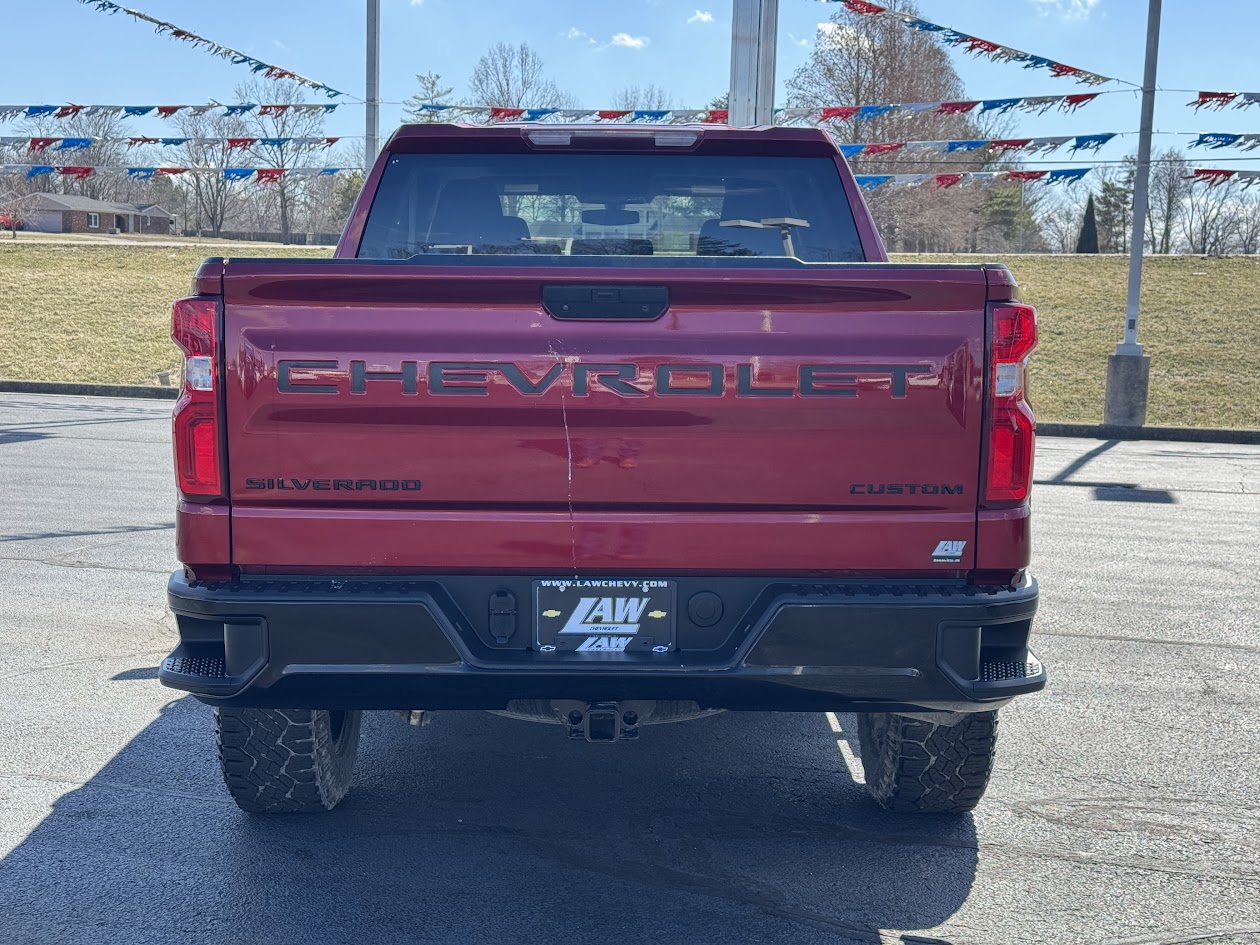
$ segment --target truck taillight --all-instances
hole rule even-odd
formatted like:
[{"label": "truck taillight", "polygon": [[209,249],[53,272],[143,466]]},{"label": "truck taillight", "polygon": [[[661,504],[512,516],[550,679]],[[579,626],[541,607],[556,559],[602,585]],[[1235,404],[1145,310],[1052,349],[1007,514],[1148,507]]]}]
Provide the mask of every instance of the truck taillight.
[{"label": "truck taillight", "polygon": [[1027,499],[1031,483],[1035,434],[1035,420],[1025,397],[1025,374],[1028,356],[1037,343],[1036,311],[1031,306],[1015,303],[1001,303],[991,307],[992,330],[986,474],[984,498],[986,502],[1007,505],[1020,504]]},{"label": "truck taillight", "polygon": [[222,497],[222,489],[218,398],[215,389],[215,365],[217,302],[213,299],[188,298],[175,301],[172,311],[172,338],[184,354],[183,389],[173,413],[173,432],[175,463],[178,488],[185,498],[203,500]]}]

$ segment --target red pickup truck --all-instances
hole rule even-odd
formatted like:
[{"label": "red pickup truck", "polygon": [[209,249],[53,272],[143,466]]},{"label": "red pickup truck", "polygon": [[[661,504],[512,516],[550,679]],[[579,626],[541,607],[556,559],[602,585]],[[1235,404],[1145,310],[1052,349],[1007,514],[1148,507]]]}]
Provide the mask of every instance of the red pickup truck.
[{"label": "red pickup truck", "polygon": [[615,744],[651,725],[724,710],[857,711],[867,787],[893,811],[965,811],[978,803],[991,770],[1000,705],[1045,686],[1045,668],[1027,647],[1038,591],[1027,571],[1034,426],[1022,383],[1037,321],[1002,265],[890,264],[851,172],[826,134],[813,129],[539,125],[402,127],[376,161],[332,259],[206,259],[195,276],[194,295],[173,304],[173,337],[187,360],[174,420],[179,570],[168,585],[181,642],[160,668],[161,681],[215,706],[220,759],[231,796],[248,812],[330,810],[348,790],[363,710],[483,709],[559,724],[572,737]]}]

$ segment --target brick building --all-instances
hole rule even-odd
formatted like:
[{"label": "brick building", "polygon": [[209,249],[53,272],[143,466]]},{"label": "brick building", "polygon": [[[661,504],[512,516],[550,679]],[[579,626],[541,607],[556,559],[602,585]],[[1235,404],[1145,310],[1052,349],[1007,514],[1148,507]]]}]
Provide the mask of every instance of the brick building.
[{"label": "brick building", "polygon": [[159,205],[143,205],[107,202],[79,196],[40,193],[30,195],[19,202],[24,212],[25,228],[30,231],[56,233],[149,233],[166,235],[175,232],[175,217]]}]

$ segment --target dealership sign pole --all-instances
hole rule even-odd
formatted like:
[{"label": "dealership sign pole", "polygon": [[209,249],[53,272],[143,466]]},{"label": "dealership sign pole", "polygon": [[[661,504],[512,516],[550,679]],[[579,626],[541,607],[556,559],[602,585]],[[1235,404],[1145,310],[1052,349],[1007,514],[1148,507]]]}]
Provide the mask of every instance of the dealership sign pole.
[{"label": "dealership sign pole", "polygon": [[1124,338],[1108,358],[1104,416],[1105,425],[1143,426],[1146,419],[1149,382],[1149,356],[1144,355],[1142,346],[1137,340],[1146,220],[1148,208],[1151,146],[1162,0],[1150,0],[1149,5],[1137,164],[1134,182],[1129,271]]},{"label": "dealership sign pole", "polygon": [[365,85],[366,111],[366,120],[364,150],[364,168],[370,170],[375,160],[378,149],[380,94],[379,89],[380,74],[379,65],[380,35],[380,0],[366,0],[366,80]]},{"label": "dealership sign pole", "polygon": [[736,126],[769,125],[773,123],[773,101],[775,82],[778,0],[733,0],[731,74],[728,107],[728,122]]}]

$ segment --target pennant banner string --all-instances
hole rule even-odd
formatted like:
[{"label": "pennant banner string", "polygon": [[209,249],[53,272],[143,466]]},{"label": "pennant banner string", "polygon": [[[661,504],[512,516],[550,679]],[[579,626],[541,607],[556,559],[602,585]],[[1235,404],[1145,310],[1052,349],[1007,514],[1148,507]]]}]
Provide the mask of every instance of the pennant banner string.
[{"label": "pennant banner string", "polygon": [[1054,169],[993,171],[922,174],[855,175],[856,182],[863,190],[872,191],[888,186],[928,186],[931,191],[946,189],[963,183],[1026,183],[1039,182],[1046,185],[1060,184],[1071,185],[1085,176],[1094,168],[1088,167]]},{"label": "pennant banner string", "polygon": [[1241,184],[1244,189],[1260,184],[1260,170],[1225,169],[1209,168],[1194,168],[1187,178],[1197,183],[1204,183],[1211,187],[1236,182]]},{"label": "pennant banner string", "polygon": [[823,2],[841,3],[852,13],[895,20],[907,28],[928,33],[945,45],[963,48],[965,52],[987,58],[994,61],[1017,63],[1028,69],[1048,69],[1054,77],[1067,77],[1086,84],[1096,85],[1114,81],[1137,87],[1136,84],[1080,69],[1066,64],[974,36],[915,17],[899,13],[865,0],[823,0]]},{"label": "pennant banner string", "polygon": [[1260,102],[1260,92],[1206,91],[1198,91],[1196,99],[1187,103],[1188,106],[1193,107],[1196,111],[1201,108],[1221,109],[1228,105],[1238,108],[1245,108]]},{"label": "pennant banner string", "polygon": [[158,105],[0,105],[0,121],[40,117],[50,117],[58,119],[72,118],[79,115],[113,114],[120,117],[143,117],[148,116],[169,118],[183,109],[197,116],[221,108],[226,115],[239,115],[254,113],[263,116],[280,116],[287,112],[310,115],[332,113],[341,103],[259,104],[255,103],[226,104],[212,102],[205,104]]},{"label": "pennant banner string", "polygon": [[0,146],[14,147],[36,153],[41,153],[48,150],[56,151],[85,150],[100,145],[121,144],[130,148],[139,145],[166,146],[225,146],[228,150],[249,149],[257,146],[276,147],[290,145],[328,148],[342,140],[338,137],[253,137],[229,138],[201,137],[157,137],[135,136],[124,138],[103,138],[81,137],[68,138],[9,136],[0,136]]},{"label": "pennant banner string", "polygon": [[138,20],[153,24],[157,32],[205,49],[213,55],[239,65],[248,65],[252,71],[270,79],[289,80],[311,89],[321,91],[330,97],[336,97],[345,94],[325,84],[300,75],[292,71],[264,62],[239,51],[222,45],[136,10],[122,6],[109,0],[80,0],[78,1],[101,12],[112,14],[121,12]]},{"label": "pennant banner string", "polygon": [[350,171],[361,171],[361,168],[345,167],[304,167],[282,168],[230,167],[226,168],[165,166],[147,167],[114,167],[18,164],[0,164],[0,173],[16,173],[24,175],[28,179],[49,175],[56,175],[82,180],[94,175],[123,174],[132,178],[145,180],[160,176],[195,175],[210,175],[230,181],[239,181],[253,178],[260,183],[274,182],[283,177],[331,176]]}]

